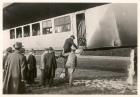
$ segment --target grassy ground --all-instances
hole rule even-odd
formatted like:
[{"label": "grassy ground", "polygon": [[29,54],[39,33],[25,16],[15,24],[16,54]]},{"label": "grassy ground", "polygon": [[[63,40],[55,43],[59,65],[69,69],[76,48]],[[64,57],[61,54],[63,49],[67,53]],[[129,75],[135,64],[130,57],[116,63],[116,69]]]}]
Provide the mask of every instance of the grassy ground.
[{"label": "grassy ground", "polygon": [[39,68],[40,62],[40,58],[39,56],[37,57],[38,63],[38,75],[36,79],[36,83],[29,87],[27,87],[28,94],[137,94],[137,83],[136,76],[134,82],[135,84],[131,86],[126,83],[127,73],[126,69],[128,64],[129,64],[128,58],[124,58],[120,57],[121,58],[116,57],[112,58],[113,57],[106,57],[98,58],[100,57],[85,58],[79,57],[78,61],[78,65],[75,72],[74,73],[74,80],[73,84],[74,84],[71,88],[66,82],[65,84],[64,80],[59,78],[60,72],[62,71],[63,63],[63,59],[61,59],[61,58],[57,60],[58,65],[58,69],[56,71],[56,76],[54,80],[54,86],[52,87],[40,87],[38,86],[40,81],[40,72]]},{"label": "grassy ground", "polygon": [[[74,73],[74,79],[73,86],[70,87],[64,80],[59,78],[59,73],[62,69],[63,68],[59,68],[57,69],[56,78],[54,80],[54,86],[52,87],[47,87],[49,86],[43,87],[39,87],[38,84],[39,86],[40,73],[38,76],[36,79],[36,84],[31,85],[33,86],[28,87],[28,93],[31,94],[114,94],[112,95],[119,94],[128,94],[132,95],[133,94],[137,94],[137,83],[135,78],[135,84],[131,86],[126,83],[126,73],[120,73],[108,71],[93,70],[81,69],[77,69]],[[39,73],[41,72],[37,72]]]}]

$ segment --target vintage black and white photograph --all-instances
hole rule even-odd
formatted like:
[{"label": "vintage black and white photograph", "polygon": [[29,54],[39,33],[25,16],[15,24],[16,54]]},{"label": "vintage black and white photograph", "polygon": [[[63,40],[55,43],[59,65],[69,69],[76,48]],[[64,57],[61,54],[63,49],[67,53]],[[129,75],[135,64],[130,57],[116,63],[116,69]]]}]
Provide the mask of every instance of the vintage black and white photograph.
[{"label": "vintage black and white photograph", "polygon": [[46,94],[71,95],[82,95],[86,94],[99,95],[138,95],[138,90],[137,53],[138,44],[137,43],[137,22],[138,22],[137,18],[138,3],[127,3],[95,2],[81,2],[37,2],[3,2],[2,7],[3,12],[2,17],[3,15],[3,27],[2,31],[3,35],[2,77],[2,91],[3,95],[8,94]]}]

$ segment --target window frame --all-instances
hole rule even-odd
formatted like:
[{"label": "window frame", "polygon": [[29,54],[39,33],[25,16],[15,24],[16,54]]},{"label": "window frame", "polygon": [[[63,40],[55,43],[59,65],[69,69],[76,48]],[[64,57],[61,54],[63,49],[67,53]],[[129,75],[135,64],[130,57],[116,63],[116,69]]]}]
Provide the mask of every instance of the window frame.
[{"label": "window frame", "polygon": [[[15,39],[16,38],[16,34],[15,29],[10,29],[10,39]],[[11,35],[11,31],[13,30],[12,34],[13,32],[14,34],[14,38],[13,35]]]},{"label": "window frame", "polygon": [[[53,21],[50,19],[46,19],[48,20],[43,20],[42,23],[42,35],[52,34],[53,33]],[[49,27],[43,27],[43,22],[47,22],[50,21],[51,22],[51,26]],[[44,29],[47,29],[52,30],[52,31],[48,31],[52,33],[44,33]]]},{"label": "window frame", "polygon": [[[54,18],[54,32],[56,33],[60,33],[67,32],[71,31],[72,28],[71,23],[72,23],[70,14],[66,15]],[[63,19],[61,18],[65,19],[65,17],[69,17],[70,21],[70,23],[66,23],[58,25],[55,25],[55,20],[58,19]],[[69,25],[69,29],[65,30],[64,29],[63,27],[67,27],[65,26]],[[59,26],[61,30],[61,31],[56,32],[56,28],[57,30]]]},{"label": "window frame", "polygon": [[[35,22],[37,23],[32,23],[31,26],[32,36],[37,36],[41,35],[41,26],[40,22]],[[36,31],[36,34],[33,33],[33,25],[37,25],[35,24],[39,24],[39,35]]]},{"label": "window frame", "polygon": [[[22,32],[23,34],[22,27],[22,26],[18,27],[15,28],[16,32],[16,36],[17,40],[18,38],[22,38],[23,37]],[[21,34],[18,34],[22,36],[18,37],[17,29],[21,29]]]},{"label": "window frame", "polygon": [[[23,28],[23,37],[30,37],[31,35],[31,27],[30,26],[32,25],[26,24],[28,25],[24,25]],[[25,36],[25,27],[29,27],[29,35],[27,36]]]}]

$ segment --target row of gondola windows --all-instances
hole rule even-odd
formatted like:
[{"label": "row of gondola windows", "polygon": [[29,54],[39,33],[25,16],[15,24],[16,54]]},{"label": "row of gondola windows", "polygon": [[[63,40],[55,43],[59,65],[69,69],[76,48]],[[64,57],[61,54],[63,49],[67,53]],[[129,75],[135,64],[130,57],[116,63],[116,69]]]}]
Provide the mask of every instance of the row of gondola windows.
[{"label": "row of gondola windows", "polygon": [[[55,33],[66,32],[71,30],[71,25],[70,16],[64,16],[66,17],[62,17],[54,19],[54,27]],[[15,37],[16,36],[16,38],[22,38],[22,36],[26,37],[27,37],[31,36],[30,33],[30,25],[27,25],[23,27],[23,30],[24,34],[22,35],[22,27],[17,28],[15,29],[11,29],[10,32],[10,39],[14,39]],[[47,21],[42,21],[42,30],[43,32],[42,31],[43,36],[45,34],[51,34],[53,30],[52,25],[52,21],[50,20],[45,20]],[[32,24],[32,36],[35,36],[39,35],[41,34],[40,31],[40,23],[34,23],[36,24]],[[16,35],[15,34],[16,31]]]}]

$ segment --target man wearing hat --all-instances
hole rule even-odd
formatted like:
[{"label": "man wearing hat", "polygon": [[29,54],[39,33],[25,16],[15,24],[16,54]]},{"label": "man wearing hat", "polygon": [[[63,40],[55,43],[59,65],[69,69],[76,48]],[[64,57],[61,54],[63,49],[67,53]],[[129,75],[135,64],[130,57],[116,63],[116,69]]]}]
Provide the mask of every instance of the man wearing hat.
[{"label": "man wearing hat", "polygon": [[72,44],[76,49],[78,48],[75,44],[73,40],[76,38],[74,37],[76,36],[72,35],[70,37],[66,39],[64,44],[63,49],[64,61],[65,75],[66,80],[68,77],[68,71],[66,67],[65,66],[65,65],[67,61],[68,56],[71,51]]},{"label": "man wearing hat", "polygon": [[20,51],[22,47],[23,47],[21,42],[16,42],[14,45],[15,51],[11,54],[9,55],[5,64],[6,66],[6,73],[4,78],[3,89],[3,93],[6,94],[20,94],[25,92],[24,89],[25,91],[24,82],[24,78],[22,74],[24,74],[25,70],[25,65],[26,61],[24,57],[21,53]]},{"label": "man wearing hat", "polygon": [[52,47],[49,47],[49,52],[48,57],[46,57],[47,62],[46,63],[47,68],[48,66],[47,73],[47,80],[50,87],[53,85],[53,80],[55,76],[55,72],[57,67],[57,64],[54,50]]}]

